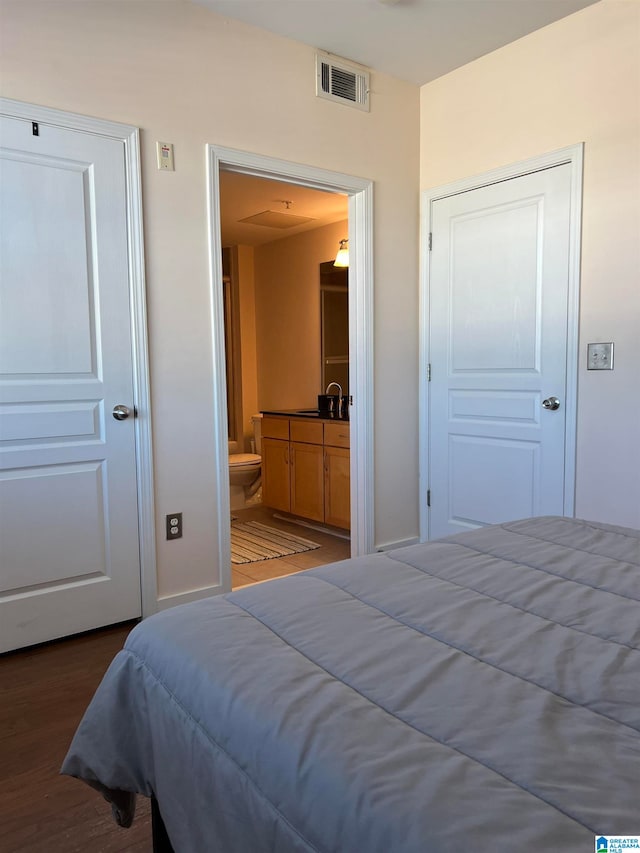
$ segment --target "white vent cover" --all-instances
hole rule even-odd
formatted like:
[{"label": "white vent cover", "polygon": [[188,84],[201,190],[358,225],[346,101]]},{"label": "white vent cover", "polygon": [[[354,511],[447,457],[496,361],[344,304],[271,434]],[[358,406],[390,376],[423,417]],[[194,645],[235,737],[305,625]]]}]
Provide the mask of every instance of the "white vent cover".
[{"label": "white vent cover", "polygon": [[316,55],[316,96],[357,108],[369,112],[369,94],[370,74],[364,67],[319,51]]}]

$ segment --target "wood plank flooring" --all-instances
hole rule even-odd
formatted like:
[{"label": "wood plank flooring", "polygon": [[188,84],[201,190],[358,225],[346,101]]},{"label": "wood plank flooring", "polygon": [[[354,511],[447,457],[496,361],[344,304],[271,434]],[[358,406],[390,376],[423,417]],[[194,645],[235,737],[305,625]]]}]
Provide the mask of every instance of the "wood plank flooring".
[{"label": "wood plank flooring", "polygon": [[134,623],[130,623],[0,657],[0,852],[7,853],[147,853],[152,849],[149,801],[139,796],[136,817],[131,829],[122,829],[112,820],[110,807],[97,792],[78,780],[59,775],[59,769],[75,730],[108,665],[122,645]]},{"label": "wood plank flooring", "polygon": [[[112,820],[110,807],[95,791],[79,781],[59,774],[59,769],[76,728],[104,673],[135,623],[128,623],[0,657],[0,853],[150,853],[152,847],[149,801],[139,796],[136,818],[131,829],[122,829]],[[259,506],[234,513],[244,521],[257,520],[318,542],[322,547],[310,552],[233,567],[233,588],[297,572],[350,557],[350,543],[343,539],[273,518],[271,512]]]}]

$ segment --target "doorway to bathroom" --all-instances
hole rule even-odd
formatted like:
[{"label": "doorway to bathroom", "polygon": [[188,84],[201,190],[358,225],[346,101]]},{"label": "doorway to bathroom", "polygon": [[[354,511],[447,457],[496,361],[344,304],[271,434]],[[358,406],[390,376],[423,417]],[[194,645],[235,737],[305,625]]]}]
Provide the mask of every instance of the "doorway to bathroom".
[{"label": "doorway to bathroom", "polygon": [[[233,543],[233,587],[264,580],[372,550],[371,439],[371,185],[368,181],[209,146],[209,171],[212,303],[217,413],[219,472],[231,453],[241,464],[225,465],[229,479],[217,482],[221,565],[229,568],[225,588],[232,588],[231,556]],[[329,354],[349,391],[352,402],[349,424],[325,435],[314,414],[332,368],[323,362],[322,304],[347,301],[348,352]],[[313,485],[318,455],[322,453],[325,467],[318,486],[326,491],[326,482],[347,482],[347,512],[351,511],[351,542],[339,515],[318,516],[313,508]],[[278,471],[273,451],[287,454],[291,462],[290,504],[280,511],[272,487]],[[321,275],[321,265],[332,265],[340,244],[351,249],[346,290]],[[279,539],[274,557],[237,562],[253,549],[253,536]],[[331,445],[345,442],[346,429],[351,433],[351,450]],[[280,433],[285,422],[286,442]],[[251,541],[245,550],[245,532]],[[286,413],[296,414],[289,424]],[[225,502],[229,509],[224,525]],[[302,472],[295,481],[293,471]]]},{"label": "doorway to bathroom", "polygon": [[[232,588],[314,567],[350,556],[350,507],[349,448],[324,445],[324,413],[316,412],[319,396],[325,391],[336,392],[341,402],[349,397],[348,266],[333,266],[340,245],[348,245],[348,201],[347,196],[221,169],[220,174],[220,225],[222,253],[231,526]],[[345,420],[340,419],[345,445],[349,436],[348,409],[344,405]]]}]

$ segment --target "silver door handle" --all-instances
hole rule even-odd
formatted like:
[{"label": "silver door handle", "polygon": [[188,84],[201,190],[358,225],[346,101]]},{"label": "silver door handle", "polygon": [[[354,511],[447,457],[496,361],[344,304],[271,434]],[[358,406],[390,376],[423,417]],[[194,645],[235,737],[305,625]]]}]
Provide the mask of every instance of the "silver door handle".
[{"label": "silver door handle", "polygon": [[126,420],[130,416],[131,410],[125,405],[120,404],[115,406],[114,407],[112,412],[114,419],[121,421]]},{"label": "silver door handle", "polygon": [[542,405],[545,409],[553,411],[557,410],[560,406],[560,401],[557,397],[553,396],[542,401]]}]

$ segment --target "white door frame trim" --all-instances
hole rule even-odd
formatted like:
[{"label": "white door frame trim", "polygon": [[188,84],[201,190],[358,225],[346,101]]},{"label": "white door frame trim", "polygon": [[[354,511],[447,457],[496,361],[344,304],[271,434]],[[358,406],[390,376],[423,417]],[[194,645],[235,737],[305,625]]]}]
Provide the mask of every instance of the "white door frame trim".
[{"label": "white door frame trim", "polygon": [[135,437],[141,597],[143,618],[157,611],[157,585],[152,445],[147,333],[140,156],[139,131],[137,127],[0,97],[0,113],[6,116],[117,139],[123,143],[125,161],[130,309],[132,338],[133,386],[135,417]]},{"label": "white door frame trim", "polygon": [[584,142],[434,188],[421,192],[420,285],[419,314],[420,331],[419,350],[420,357],[419,406],[419,496],[420,542],[426,541],[430,536],[427,497],[430,479],[429,464],[429,403],[427,367],[430,361],[429,322],[430,268],[429,235],[432,229],[432,205],[436,200],[563,164],[571,164],[571,183],[568,289],[566,418],[565,433],[565,482],[563,511],[566,516],[573,517],[575,500],[578,365],[579,357],[579,300],[583,166]]},{"label": "white door frame trim", "polygon": [[350,414],[350,429],[352,437],[351,470],[351,552],[353,557],[373,551],[373,280],[373,184],[370,180],[248,152],[207,144],[207,185],[213,375],[215,479],[213,486],[218,513],[217,522],[218,557],[225,591],[230,587],[230,554],[228,458],[226,415],[224,333],[222,305],[222,257],[220,227],[220,197],[219,174],[220,169],[293,183],[311,188],[348,195],[350,267],[349,308],[349,337],[351,388],[355,403]]}]

